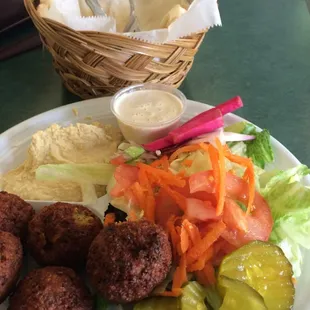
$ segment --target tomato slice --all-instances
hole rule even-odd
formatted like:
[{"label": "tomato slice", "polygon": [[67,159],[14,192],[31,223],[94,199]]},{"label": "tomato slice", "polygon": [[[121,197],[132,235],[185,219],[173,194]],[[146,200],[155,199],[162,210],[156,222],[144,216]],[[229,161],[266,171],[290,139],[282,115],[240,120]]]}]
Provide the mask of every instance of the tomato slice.
[{"label": "tomato slice", "polygon": [[198,192],[202,192],[213,193],[215,192],[214,179],[212,171],[204,171],[202,172],[196,173],[190,176],[188,181],[191,195],[192,194]]},{"label": "tomato slice", "polygon": [[[226,220],[227,228],[222,235],[223,238],[234,246],[239,247],[251,241],[256,240],[266,241],[269,239],[273,225],[273,221],[270,208],[268,204],[262,196],[256,191],[254,202],[254,208],[252,212],[246,216],[247,232],[240,229],[239,224],[234,226],[233,221],[229,221],[227,214]],[[226,193],[228,197],[246,203],[248,198],[248,184],[242,179],[228,172],[226,182]],[[236,207],[231,204],[228,209],[228,214],[233,214],[233,209],[237,210]],[[238,216],[234,215],[236,221],[238,221]]]},{"label": "tomato slice", "polygon": [[116,165],[116,166],[120,165],[125,164],[126,160],[126,158],[122,155],[120,155],[116,157],[111,159],[110,162],[112,165]]},{"label": "tomato slice", "polygon": [[223,221],[229,229],[237,229],[241,231],[246,232],[248,228],[248,219],[246,215],[246,214],[234,200],[227,198],[226,198],[224,206],[223,215]]},{"label": "tomato slice", "polygon": [[127,189],[135,182],[138,180],[138,173],[139,169],[137,167],[124,164],[122,164],[117,167],[114,173],[114,177],[116,181],[116,183],[112,190],[111,189],[110,195],[113,197],[119,197],[123,195],[125,190]]},{"label": "tomato slice", "polygon": [[204,201],[209,201],[214,205],[216,205],[216,199],[215,195],[206,191],[199,191],[192,193],[191,194],[189,182],[190,178],[185,178],[186,184],[183,188],[172,188],[176,191],[184,196],[188,198],[193,198],[198,199]]},{"label": "tomato slice", "polygon": [[[223,220],[226,221],[227,228],[222,235],[223,238],[231,244],[237,247],[244,245],[251,241],[256,240],[267,241],[269,238],[272,230],[273,222],[271,211],[267,202],[258,192],[255,192],[254,207],[252,212],[245,217],[246,221],[247,229],[246,231],[243,230],[244,222],[240,223],[237,222],[244,219],[240,214],[241,209],[230,201],[229,206],[225,205],[227,214],[222,216],[224,216]],[[230,173],[227,173],[226,178],[226,195],[232,199],[242,202],[246,204],[248,199],[248,185],[246,181]]]},{"label": "tomato slice", "polygon": [[186,216],[191,220],[205,221],[218,218],[216,215],[216,211],[212,204],[208,201],[204,201],[194,198],[187,198],[186,201]]},{"label": "tomato slice", "polygon": [[165,228],[167,222],[172,215],[178,216],[182,216],[182,211],[178,206],[174,200],[167,194],[165,190],[161,188],[157,194],[155,200],[156,204],[155,211],[155,222]]}]

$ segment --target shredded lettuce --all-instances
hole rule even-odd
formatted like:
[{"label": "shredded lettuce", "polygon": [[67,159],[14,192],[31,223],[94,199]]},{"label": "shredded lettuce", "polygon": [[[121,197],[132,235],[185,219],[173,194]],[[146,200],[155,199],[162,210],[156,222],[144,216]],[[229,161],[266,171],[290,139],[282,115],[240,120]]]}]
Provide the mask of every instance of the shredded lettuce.
[{"label": "shredded lettuce", "polygon": [[299,246],[310,249],[310,189],[306,187],[301,183],[304,176],[308,175],[310,171],[306,165],[299,165],[297,167],[280,172],[273,176],[269,180],[261,191],[264,197],[267,201],[270,207],[274,221],[273,229],[270,240],[281,247],[292,264],[296,277],[300,276],[300,270],[302,261]]},{"label": "shredded lettuce", "polygon": [[247,146],[247,156],[251,158],[252,158],[254,164],[259,167],[263,169],[264,169],[266,164],[268,163],[272,163],[274,160],[274,154],[271,146],[270,139],[270,134],[268,130],[264,129],[264,130],[255,134],[256,138],[255,140],[250,141],[246,142]]},{"label": "shredded lettuce", "polygon": [[236,143],[232,146],[230,148],[231,152],[236,155],[244,157],[247,157],[247,147],[245,143],[246,142],[238,142]]},{"label": "shredded lettuce", "polygon": [[110,164],[100,163],[95,163],[93,164],[50,164],[39,166],[36,170],[36,179],[40,180],[51,181],[69,181],[79,183],[87,183],[99,185],[107,185],[113,174],[116,167]]},{"label": "shredded lettuce", "polygon": [[[180,155],[178,159],[174,160],[170,165],[170,168],[172,172],[176,174],[180,172],[181,171],[185,171],[186,176],[189,176],[198,172],[206,171],[211,169],[212,167],[209,156],[206,152],[198,150],[189,154],[184,154]],[[193,161],[192,166],[188,167],[182,164],[185,159],[191,160]]]},{"label": "shredded lettuce", "polygon": [[242,121],[240,122],[238,122],[224,128],[224,131],[229,132],[233,132],[238,133],[251,135],[255,133],[256,133],[256,129],[255,125],[248,122]]},{"label": "shredded lettuce", "polygon": [[[225,131],[229,131],[237,133],[253,135],[257,137],[253,140],[244,142],[246,149],[245,156],[252,158],[254,164],[260,168],[264,169],[266,164],[274,162],[274,154],[271,145],[270,139],[270,135],[269,131],[265,129],[260,132],[258,132],[253,124],[246,122],[239,122],[225,128]],[[236,145],[240,145],[240,143],[230,143],[229,146],[231,148],[236,147]],[[241,153],[237,155],[243,156]]]},{"label": "shredded lettuce", "polygon": [[93,184],[89,183],[82,183],[80,184],[81,188],[83,201],[84,204],[92,204],[96,203],[97,199],[97,195],[96,192],[95,187]]}]

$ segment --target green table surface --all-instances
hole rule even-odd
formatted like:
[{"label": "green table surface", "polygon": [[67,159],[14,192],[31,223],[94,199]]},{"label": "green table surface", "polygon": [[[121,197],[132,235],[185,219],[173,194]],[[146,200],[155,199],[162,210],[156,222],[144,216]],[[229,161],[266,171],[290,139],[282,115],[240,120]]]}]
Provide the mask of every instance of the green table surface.
[{"label": "green table surface", "polygon": [[[261,127],[269,129],[274,137],[283,143],[304,163],[310,165],[310,21],[310,15],[304,0],[250,0],[219,0],[223,27],[210,30],[195,60],[194,66],[181,87],[186,96],[190,99],[211,104],[217,104],[236,95],[240,95],[246,106],[236,113]],[[0,133],[22,121],[37,114],[59,106],[80,100],[64,89],[58,75],[54,71],[49,53],[38,49],[10,59],[0,63]],[[0,39],[0,45],[9,42],[19,30]],[[24,28],[22,31],[33,31]]]}]

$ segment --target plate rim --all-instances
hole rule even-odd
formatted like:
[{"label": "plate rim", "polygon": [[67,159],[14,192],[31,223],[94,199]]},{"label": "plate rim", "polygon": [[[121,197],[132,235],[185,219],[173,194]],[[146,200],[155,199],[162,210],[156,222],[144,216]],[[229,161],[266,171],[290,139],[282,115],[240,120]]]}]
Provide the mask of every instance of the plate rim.
[{"label": "plate rim", "polygon": [[[92,106],[96,106],[101,101],[102,106],[106,106],[108,113],[102,113],[104,114],[110,115],[109,110],[110,112],[109,104],[108,104],[112,97],[111,96],[107,97],[103,97],[79,101],[68,104],[61,106],[55,108],[41,113],[33,116],[11,127],[0,134],[0,143],[7,139],[13,139],[20,132],[21,128],[27,128],[27,124],[38,124],[43,123],[47,120],[50,120],[50,125],[54,122],[50,119],[54,117],[56,118],[62,115],[66,116],[66,114],[71,115],[71,122],[73,122],[74,116],[74,109],[78,109],[83,106],[90,105],[90,111]],[[278,150],[294,165],[300,165],[301,163],[294,154],[293,154],[280,142],[275,138],[271,135],[271,141],[273,146]],[[188,105],[187,109],[194,106],[199,107],[199,110],[206,110],[212,108],[213,106],[209,104],[197,101],[192,100],[188,100]],[[233,113],[230,113],[225,116],[226,120],[230,118],[231,121],[245,121],[250,122],[245,119]],[[300,302],[298,306],[305,310],[310,304],[308,300],[303,298],[301,304]],[[76,115],[75,122],[82,122],[86,123],[86,118],[80,118]],[[305,178],[305,184],[309,186],[310,184],[310,178],[309,176]],[[59,122],[68,121],[66,120],[61,120],[60,118]],[[254,124],[260,131],[262,129]],[[306,255],[310,257],[310,254]]]}]

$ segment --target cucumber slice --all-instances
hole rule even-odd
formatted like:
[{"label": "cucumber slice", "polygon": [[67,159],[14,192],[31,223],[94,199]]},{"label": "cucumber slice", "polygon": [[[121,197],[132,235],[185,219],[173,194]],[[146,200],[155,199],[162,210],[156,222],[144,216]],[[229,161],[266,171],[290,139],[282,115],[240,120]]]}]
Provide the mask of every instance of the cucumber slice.
[{"label": "cucumber slice", "polygon": [[223,303],[219,310],[247,310],[251,309],[260,310],[268,310],[265,304],[262,296],[255,290],[245,283],[240,281],[231,279],[224,276],[220,276],[218,280],[218,284],[219,290],[222,294],[224,291],[223,298],[224,296]]},{"label": "cucumber slice", "polygon": [[292,280],[292,267],[281,249],[276,245],[259,241],[254,241],[240,248],[224,258],[220,266],[219,273],[219,277],[224,276],[234,280],[238,280],[245,283],[257,291],[263,298],[268,310],[288,310],[292,308],[294,301],[295,289]]}]

